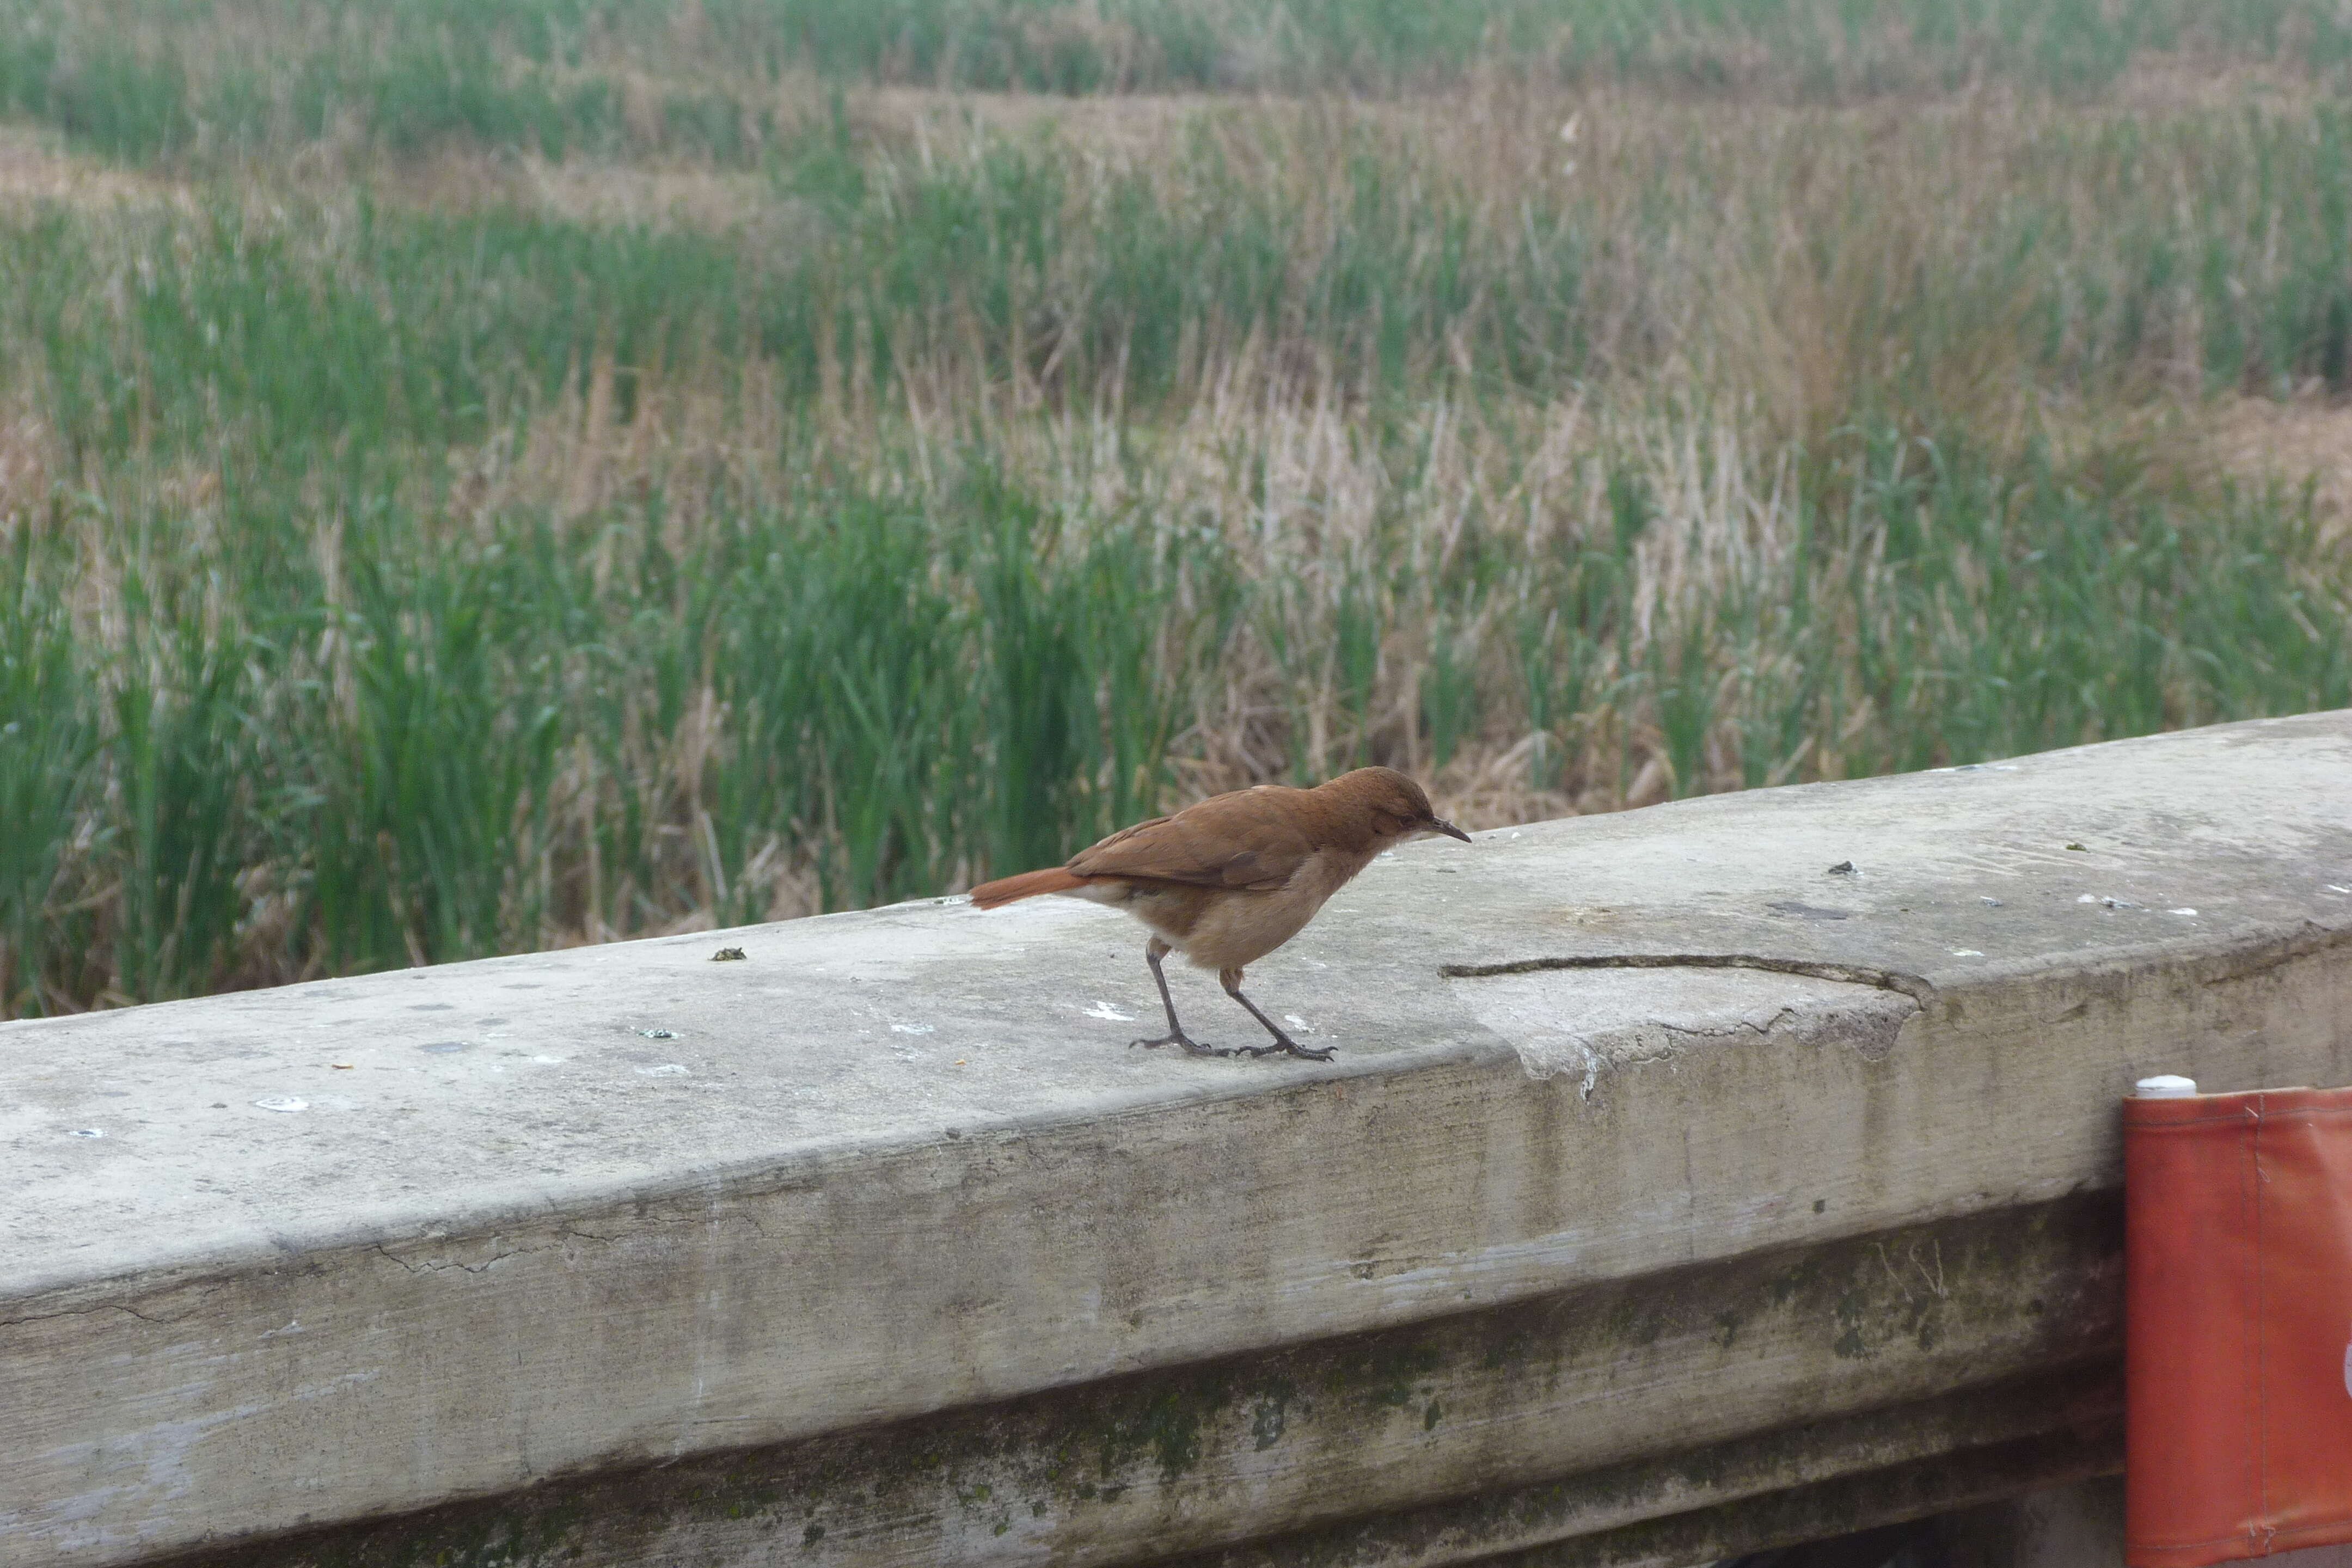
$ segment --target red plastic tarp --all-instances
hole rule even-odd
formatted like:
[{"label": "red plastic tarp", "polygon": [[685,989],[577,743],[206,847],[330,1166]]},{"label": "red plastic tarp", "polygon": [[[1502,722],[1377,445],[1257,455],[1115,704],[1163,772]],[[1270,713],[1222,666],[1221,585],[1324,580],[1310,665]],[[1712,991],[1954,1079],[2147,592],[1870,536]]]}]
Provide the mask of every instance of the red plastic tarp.
[{"label": "red plastic tarp", "polygon": [[2131,1568],[2187,1568],[2352,1541],[2352,1088],[2127,1100],[2125,1103],[2126,1241],[2126,1560]]}]

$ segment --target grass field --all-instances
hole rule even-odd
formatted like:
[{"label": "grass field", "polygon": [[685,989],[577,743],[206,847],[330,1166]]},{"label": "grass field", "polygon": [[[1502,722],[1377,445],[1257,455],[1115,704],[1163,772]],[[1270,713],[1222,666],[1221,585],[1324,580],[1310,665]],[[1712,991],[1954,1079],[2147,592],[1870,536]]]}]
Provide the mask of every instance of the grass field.
[{"label": "grass field", "polygon": [[709,0],[680,6],[564,0],[0,0],[0,1016],[861,905],[1057,859],[1114,824],[1213,789],[1381,761],[1418,771],[1466,822],[1610,809],[1684,794],[1929,765],[2222,719],[2352,703],[2352,556],[2339,482],[2352,365],[2352,34],[2336,5],[2060,0],[1500,0],[1445,6],[1231,0]]}]

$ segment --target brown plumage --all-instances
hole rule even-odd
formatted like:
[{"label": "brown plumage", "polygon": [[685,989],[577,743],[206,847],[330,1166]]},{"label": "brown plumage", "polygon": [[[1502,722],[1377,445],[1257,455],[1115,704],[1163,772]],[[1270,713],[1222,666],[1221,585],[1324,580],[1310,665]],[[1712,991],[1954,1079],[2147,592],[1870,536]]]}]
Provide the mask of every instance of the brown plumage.
[{"label": "brown plumage", "polygon": [[1160,962],[1170,951],[1182,952],[1196,967],[1217,970],[1224,989],[1273,1035],[1276,1046],[1238,1047],[1254,1056],[1277,1051],[1325,1060],[1331,1052],[1301,1047],[1239,990],[1245,966],[1296,935],[1328,899],[1384,849],[1413,838],[1440,833],[1469,843],[1463,830],[1435,816],[1421,786],[1393,769],[1358,769],[1308,790],[1267,784],[1211,797],[1178,813],[1126,827],[1075,856],[1066,865],[997,879],[973,889],[971,899],[984,910],[1043,893],[1068,894],[1122,908],[1153,931],[1146,955],[1168,1016],[1169,1035],[1135,1043],[1153,1047],[1172,1043],[1196,1054],[1218,1054],[1187,1037],[1177,1019]]}]

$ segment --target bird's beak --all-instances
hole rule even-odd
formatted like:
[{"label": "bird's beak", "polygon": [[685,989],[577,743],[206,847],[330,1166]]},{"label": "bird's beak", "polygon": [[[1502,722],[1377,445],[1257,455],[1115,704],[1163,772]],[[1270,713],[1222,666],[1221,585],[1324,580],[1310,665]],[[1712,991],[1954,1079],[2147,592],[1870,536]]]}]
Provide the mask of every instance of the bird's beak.
[{"label": "bird's beak", "polygon": [[1429,824],[1430,827],[1435,831],[1467,844],[1472,842],[1471,836],[1449,821],[1432,817]]}]

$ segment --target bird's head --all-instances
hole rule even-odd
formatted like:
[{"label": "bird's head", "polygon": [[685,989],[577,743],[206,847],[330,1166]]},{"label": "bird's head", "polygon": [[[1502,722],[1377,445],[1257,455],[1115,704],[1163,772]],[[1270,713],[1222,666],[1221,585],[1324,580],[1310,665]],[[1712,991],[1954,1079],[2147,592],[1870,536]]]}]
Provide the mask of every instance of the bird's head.
[{"label": "bird's head", "polygon": [[1436,816],[1423,790],[1413,779],[1391,768],[1374,766],[1355,770],[1327,782],[1319,789],[1369,814],[1374,836],[1383,843],[1402,842],[1441,834],[1469,844],[1469,835],[1450,822]]}]

